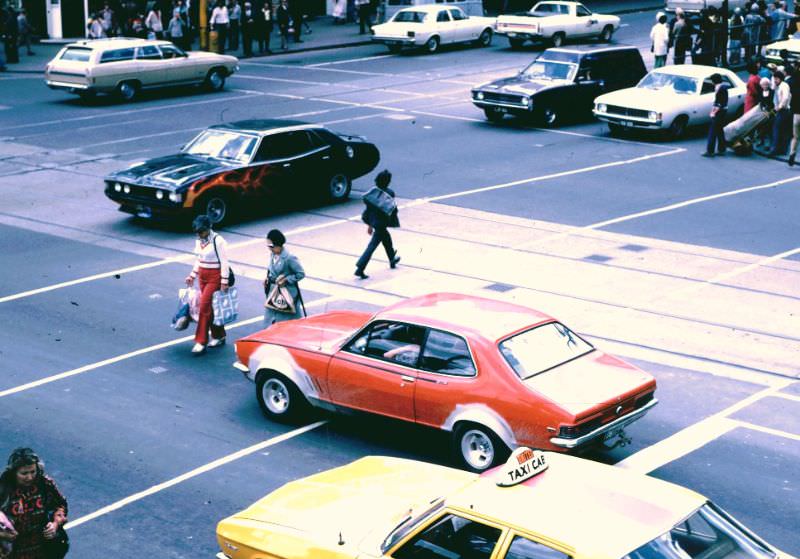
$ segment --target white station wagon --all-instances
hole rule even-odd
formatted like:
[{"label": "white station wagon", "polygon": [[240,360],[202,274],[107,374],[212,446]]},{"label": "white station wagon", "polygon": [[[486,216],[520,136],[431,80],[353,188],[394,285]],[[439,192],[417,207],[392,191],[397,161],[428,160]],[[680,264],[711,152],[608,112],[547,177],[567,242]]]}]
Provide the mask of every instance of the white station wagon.
[{"label": "white station wagon", "polygon": [[718,72],[729,89],[728,116],[733,117],[741,111],[746,93],[746,84],[732,71],[722,68],[700,65],[673,65],[652,70],[635,87],[623,89],[601,95],[595,99],[593,112],[596,118],[607,123],[612,134],[618,133],[625,129],[635,129],[661,131],[667,132],[671,139],[680,139],[689,126],[707,124],[710,120],[710,113],[714,100],[715,88],[709,77]]},{"label": "white station wagon", "polygon": [[133,38],[114,38],[80,41],[66,45],[48,64],[45,71],[46,84],[53,89],[60,89],[86,97],[99,93],[114,93],[126,101],[132,100],[141,89],[186,84],[201,84],[214,92],[223,89],[226,77],[238,70],[238,58],[207,52],[186,52],[168,41],[152,40]]},{"label": "white station wagon", "polygon": [[372,27],[372,41],[386,44],[391,52],[399,52],[404,47],[423,47],[428,53],[435,53],[442,44],[473,42],[479,46],[487,46],[491,44],[494,31],[495,18],[467,16],[460,7],[435,4],[411,7],[399,10],[389,22]]}]

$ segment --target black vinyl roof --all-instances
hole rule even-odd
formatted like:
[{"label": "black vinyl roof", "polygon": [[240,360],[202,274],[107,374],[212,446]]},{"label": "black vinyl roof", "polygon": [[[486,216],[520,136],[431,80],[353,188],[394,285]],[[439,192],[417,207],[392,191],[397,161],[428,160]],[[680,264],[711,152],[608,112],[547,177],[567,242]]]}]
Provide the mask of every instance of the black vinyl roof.
[{"label": "black vinyl roof", "polygon": [[321,127],[304,121],[273,119],[250,119],[214,125],[209,128],[215,129],[232,130],[242,132],[248,132],[260,134],[268,134],[276,132],[280,130],[298,128],[319,128]]}]

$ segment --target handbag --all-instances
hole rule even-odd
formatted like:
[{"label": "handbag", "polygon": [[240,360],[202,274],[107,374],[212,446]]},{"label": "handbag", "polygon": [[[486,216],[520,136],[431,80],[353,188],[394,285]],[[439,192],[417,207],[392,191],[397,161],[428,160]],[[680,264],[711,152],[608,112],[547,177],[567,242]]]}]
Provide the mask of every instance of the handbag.
[{"label": "handbag", "polygon": [[[233,269],[229,265],[228,284],[229,287],[233,287],[235,283],[236,278]],[[217,249],[216,242],[216,236],[213,237],[213,242],[215,253],[219,262],[221,263]]]},{"label": "handbag", "polygon": [[293,314],[296,312],[296,308],[294,298],[286,287],[276,284],[271,289],[268,295],[265,303],[265,307],[278,312]]},{"label": "handbag", "polygon": [[[0,559],[7,559],[10,557],[13,547],[13,542],[1,539],[0,540]],[[0,510],[0,532],[9,532],[14,530],[13,522]]]},{"label": "handbag", "polygon": [[236,288],[230,288],[226,291],[217,291],[213,293],[212,298],[213,322],[214,326],[222,326],[238,320],[238,309],[239,305],[238,298],[238,292]]},{"label": "handbag", "polygon": [[372,207],[389,217],[397,210],[397,205],[395,199],[387,192],[377,187],[373,187],[368,192],[363,195],[362,199],[367,205]]}]

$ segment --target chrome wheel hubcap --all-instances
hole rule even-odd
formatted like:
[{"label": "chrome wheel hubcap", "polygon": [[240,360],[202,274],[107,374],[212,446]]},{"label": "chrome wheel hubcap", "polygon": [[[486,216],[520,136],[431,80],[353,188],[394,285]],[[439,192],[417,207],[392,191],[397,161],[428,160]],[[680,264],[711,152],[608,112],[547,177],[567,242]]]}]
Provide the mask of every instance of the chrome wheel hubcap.
[{"label": "chrome wheel hubcap", "polygon": [[330,186],[330,193],[333,198],[341,198],[346,195],[348,182],[346,177],[342,174],[338,174],[331,178],[329,188]]},{"label": "chrome wheel hubcap", "polygon": [[209,79],[210,83],[214,89],[219,89],[222,85],[222,77],[218,72],[214,72],[210,75]]},{"label": "chrome wheel hubcap", "polygon": [[270,412],[277,415],[285,413],[289,407],[289,395],[286,386],[279,380],[274,378],[267,381],[263,388],[263,398],[266,405]]},{"label": "chrome wheel hubcap", "polygon": [[227,207],[225,201],[219,198],[214,198],[208,201],[206,214],[213,223],[219,223],[225,218]]},{"label": "chrome wheel hubcap", "polygon": [[123,98],[128,99],[132,98],[135,93],[135,88],[131,85],[126,83],[120,86],[120,91]]},{"label": "chrome wheel hubcap", "polygon": [[545,122],[549,125],[551,125],[555,123],[557,119],[557,113],[551,109],[546,109],[544,114],[545,118]]},{"label": "chrome wheel hubcap", "polygon": [[494,460],[495,454],[495,450],[491,439],[482,431],[473,429],[468,431],[462,436],[461,443],[461,451],[465,461],[473,468],[477,470],[482,470],[490,467]]}]

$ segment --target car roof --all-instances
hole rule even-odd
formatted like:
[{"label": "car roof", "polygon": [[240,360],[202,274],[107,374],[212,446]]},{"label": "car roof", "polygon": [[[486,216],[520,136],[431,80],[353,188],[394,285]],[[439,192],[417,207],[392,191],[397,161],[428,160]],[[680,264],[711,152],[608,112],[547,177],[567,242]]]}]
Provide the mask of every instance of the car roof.
[{"label": "car roof", "polygon": [[676,75],[700,78],[704,78],[714,73],[720,73],[728,76],[733,73],[726,69],[704,65],[686,64],[682,64],[678,65],[670,65],[659,68],[653,69],[652,72],[666,73]]},{"label": "car roof", "polygon": [[398,11],[424,12],[429,13],[437,12],[444,9],[451,8],[461,7],[457,6],[436,4],[432,4],[430,5],[423,5],[415,6],[404,8]]},{"label": "car roof", "polygon": [[518,485],[500,488],[495,484],[504,466],[486,473],[476,482],[466,486],[446,499],[447,506],[487,517],[566,545],[574,549],[577,555],[597,557],[621,557],[669,530],[706,502],[704,497],[686,488],[621,468],[566,455],[546,452],[548,469]]},{"label": "car roof", "polygon": [[565,47],[549,48],[544,51],[542,55],[544,57],[547,52],[560,52],[583,55],[604,52],[622,51],[631,50],[638,50],[638,47],[631,45],[624,44],[606,45],[599,45],[583,44]]},{"label": "car roof", "polygon": [[510,334],[540,323],[553,320],[549,315],[530,308],[498,300],[463,294],[449,293],[434,293],[401,301],[376,314],[376,318],[421,324],[430,327],[453,331],[458,334],[472,334],[494,341],[498,340]]},{"label": "car roof", "polygon": [[210,126],[209,129],[217,129],[228,130],[265,135],[292,130],[313,129],[325,128],[323,126],[296,120],[270,119],[249,119]]},{"label": "car roof", "polygon": [[80,40],[67,45],[67,47],[77,47],[90,48],[93,50],[107,50],[140,46],[149,45],[168,45],[173,44],[168,41],[158,40],[152,40],[137,38],[117,37],[115,38],[93,39]]}]

